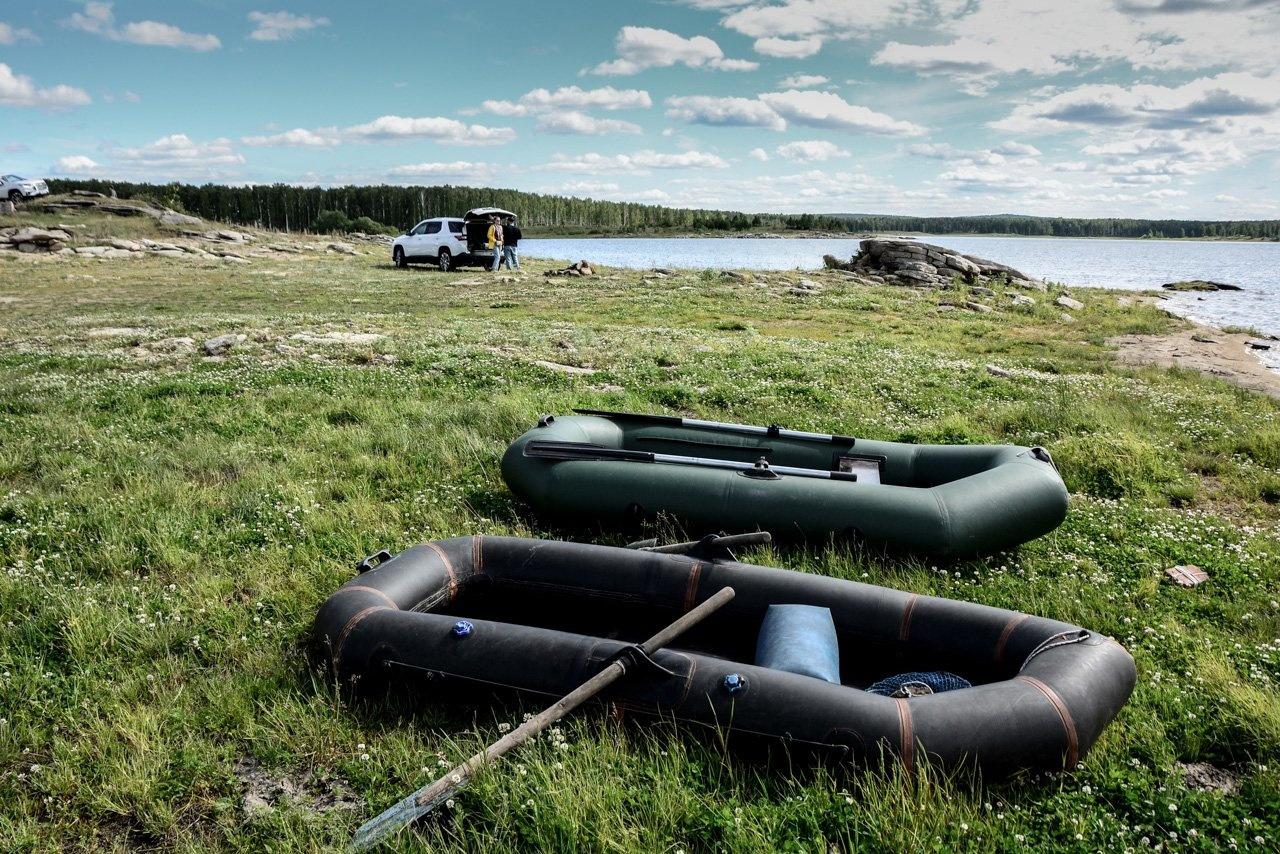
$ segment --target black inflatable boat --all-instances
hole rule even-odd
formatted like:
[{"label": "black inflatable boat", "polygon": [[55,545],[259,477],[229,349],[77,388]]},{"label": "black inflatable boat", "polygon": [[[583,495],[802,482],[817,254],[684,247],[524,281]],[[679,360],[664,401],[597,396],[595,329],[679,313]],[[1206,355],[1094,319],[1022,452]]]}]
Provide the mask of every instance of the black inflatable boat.
[{"label": "black inflatable boat", "polygon": [[[924,756],[945,768],[976,765],[992,776],[1024,768],[1071,769],[1082,758],[1129,697],[1137,676],[1133,659],[1116,641],[1052,619],[814,575],[745,564],[710,553],[689,555],[517,538],[475,536],[425,543],[392,556],[385,551],[362,563],[362,573],[335,592],[318,611],[315,638],[342,684],[449,677],[557,697],[571,690],[639,640],[727,585],[738,591],[732,603],[616,685],[605,699],[629,707],[860,757],[894,754],[910,769]],[[806,605],[829,614],[833,626],[830,676],[822,677],[757,664],[762,624],[777,605]],[[921,696],[885,696],[864,690],[885,677],[912,671],[945,671],[966,688]],[[773,646],[789,643],[786,633],[769,639]]]}]

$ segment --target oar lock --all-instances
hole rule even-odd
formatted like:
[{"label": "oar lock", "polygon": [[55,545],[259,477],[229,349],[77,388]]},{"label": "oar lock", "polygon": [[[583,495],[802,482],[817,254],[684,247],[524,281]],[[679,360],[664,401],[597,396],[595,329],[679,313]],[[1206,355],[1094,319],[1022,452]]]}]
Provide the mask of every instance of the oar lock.
[{"label": "oar lock", "polygon": [[752,468],[740,471],[740,475],[749,478],[767,480],[776,480],[782,477],[771,468],[768,459],[762,456],[757,459]]}]

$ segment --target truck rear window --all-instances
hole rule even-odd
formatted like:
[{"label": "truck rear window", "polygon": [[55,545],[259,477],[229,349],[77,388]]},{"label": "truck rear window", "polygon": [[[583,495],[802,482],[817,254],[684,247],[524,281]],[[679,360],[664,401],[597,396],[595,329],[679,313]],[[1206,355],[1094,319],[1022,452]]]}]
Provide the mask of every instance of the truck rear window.
[{"label": "truck rear window", "polygon": [[448,224],[450,232],[457,234],[462,234],[464,230],[464,223],[461,221],[450,221]]}]

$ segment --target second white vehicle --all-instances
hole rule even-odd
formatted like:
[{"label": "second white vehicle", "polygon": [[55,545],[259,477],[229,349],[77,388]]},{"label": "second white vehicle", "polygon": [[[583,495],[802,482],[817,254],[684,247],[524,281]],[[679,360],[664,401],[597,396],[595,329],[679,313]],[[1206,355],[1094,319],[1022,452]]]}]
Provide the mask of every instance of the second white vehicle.
[{"label": "second white vehicle", "polygon": [[49,189],[45,181],[37,179],[26,179],[16,175],[5,175],[0,178],[0,197],[8,200],[16,204],[26,200],[49,194]]},{"label": "second white vehicle", "polygon": [[437,217],[423,220],[406,233],[399,236],[392,242],[392,260],[399,268],[414,263],[432,263],[444,272],[463,266],[492,266],[493,250],[487,247],[487,234],[490,216],[497,215],[504,218],[515,216],[511,212],[495,208],[479,208],[468,211],[462,218],[450,217]]}]

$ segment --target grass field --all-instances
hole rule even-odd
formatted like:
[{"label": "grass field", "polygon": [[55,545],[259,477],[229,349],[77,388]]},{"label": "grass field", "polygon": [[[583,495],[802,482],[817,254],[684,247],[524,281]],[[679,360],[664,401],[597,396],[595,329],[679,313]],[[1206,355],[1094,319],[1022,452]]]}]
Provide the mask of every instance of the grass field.
[{"label": "grass field", "polygon": [[[1105,338],[1121,333],[1158,332],[1180,322],[1145,304],[1121,308],[1114,293],[1073,290],[1086,307],[1068,324],[1046,294],[1024,309],[996,296],[991,313],[937,309],[965,294],[854,287],[833,273],[772,273],[746,283],[708,270],[652,280],[623,270],[588,279],[513,277],[394,270],[372,249],[357,257],[312,253],[234,265],[166,259],[0,258],[0,835],[2,850],[310,850],[341,847],[357,824],[487,741],[534,706],[453,705],[435,697],[345,701],[304,655],[314,611],[368,553],[466,533],[556,535],[509,494],[497,472],[501,451],[540,414],[578,406],[670,412],[895,440],[1043,444],[1051,449],[1074,498],[1062,529],[1012,554],[947,566],[821,547],[753,552],[746,559],[1043,614],[1115,636],[1135,655],[1141,675],[1133,698],[1077,773],[990,782],[862,769],[764,765],[672,722],[614,721],[592,707],[479,782],[400,845],[409,849],[615,851],[1277,850],[1280,826],[1280,405],[1196,374],[1115,368]],[[1162,570],[1186,562],[1204,567],[1211,581],[1191,590],[1170,584]],[[1211,763],[1229,783],[1229,794],[1193,785],[1186,763]],[[200,342],[230,332],[247,336],[223,358],[203,358]],[[803,277],[823,286],[807,296],[790,290]],[[328,333],[378,333],[351,345]]]}]

